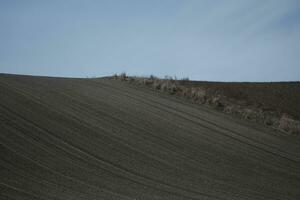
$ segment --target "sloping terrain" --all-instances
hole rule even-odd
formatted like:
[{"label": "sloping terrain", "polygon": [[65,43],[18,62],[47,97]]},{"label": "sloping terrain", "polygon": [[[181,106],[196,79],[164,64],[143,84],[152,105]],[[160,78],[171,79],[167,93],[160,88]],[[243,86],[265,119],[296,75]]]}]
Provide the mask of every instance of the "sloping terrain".
[{"label": "sloping terrain", "polygon": [[205,104],[225,113],[230,114],[243,119],[260,123],[287,133],[288,134],[300,134],[300,82],[263,82],[259,83],[251,82],[216,82],[194,81],[189,81],[188,78],[179,80],[167,76],[163,79],[153,76],[147,77],[127,76],[126,73],[118,74],[108,78],[146,86],[153,89],[173,95],[180,96],[197,104]]},{"label": "sloping terrain", "polygon": [[173,199],[256,199],[300,199],[300,139],[298,135],[288,135],[252,123],[239,120],[203,106],[194,105],[182,99],[124,82],[106,79],[77,79],[18,76],[1,74],[0,80],[0,199],[41,200],[55,199],[59,200],[76,199]]},{"label": "sloping terrain", "polygon": [[287,113],[291,115],[297,119],[300,119],[300,82],[263,82],[259,83],[241,82],[216,82],[186,81],[182,81],[186,87],[199,87],[208,88],[214,91],[220,91],[225,96],[236,100],[245,101],[250,104],[257,104],[262,106],[266,109],[270,109],[275,110],[282,113],[282,112]]}]

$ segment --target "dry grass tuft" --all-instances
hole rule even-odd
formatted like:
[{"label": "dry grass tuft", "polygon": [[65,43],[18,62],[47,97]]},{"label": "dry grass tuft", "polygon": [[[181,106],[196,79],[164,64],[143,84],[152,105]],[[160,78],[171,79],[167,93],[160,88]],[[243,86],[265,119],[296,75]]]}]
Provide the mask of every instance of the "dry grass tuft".
[{"label": "dry grass tuft", "polygon": [[[112,78],[126,81],[135,82],[152,88],[159,91],[166,92],[170,94],[184,97],[191,100],[196,103],[208,105],[229,114],[235,115],[241,118],[265,124],[292,134],[300,134],[300,121],[296,120],[300,118],[300,83],[290,83],[290,88],[288,83],[224,83],[191,81],[187,78],[179,80],[175,77],[165,76],[165,79],[158,78],[153,75],[146,77],[128,77],[124,72],[119,75],[115,74]],[[292,115],[282,114],[284,113],[288,113]],[[298,94],[294,92],[298,90]]]}]

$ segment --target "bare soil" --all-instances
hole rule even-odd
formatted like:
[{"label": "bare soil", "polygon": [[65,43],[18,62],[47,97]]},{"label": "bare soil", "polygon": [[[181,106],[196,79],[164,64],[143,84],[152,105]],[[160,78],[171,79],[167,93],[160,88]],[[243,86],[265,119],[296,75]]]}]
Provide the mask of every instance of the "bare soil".
[{"label": "bare soil", "polygon": [[99,199],[150,199],[172,200],[187,199],[217,199],[232,200],[239,199],[272,200],[276,199],[293,200],[300,199],[300,139],[298,135],[288,135],[270,128],[229,116],[203,105],[196,105],[174,95],[170,95],[126,82],[110,79],[80,79],[22,76],[0,74],[0,199],[32,200]]}]

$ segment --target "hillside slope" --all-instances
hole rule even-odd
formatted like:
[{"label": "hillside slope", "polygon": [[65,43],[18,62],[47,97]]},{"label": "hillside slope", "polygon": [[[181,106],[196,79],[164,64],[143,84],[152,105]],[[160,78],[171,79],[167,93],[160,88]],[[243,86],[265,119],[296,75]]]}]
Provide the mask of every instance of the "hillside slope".
[{"label": "hillside slope", "polygon": [[235,119],[204,106],[194,105],[178,98],[119,81],[104,79],[76,79],[21,76],[1,74],[0,82],[0,199],[41,199],[45,200],[52,199],[174,199],[285,199],[300,199],[300,138],[296,135],[287,135],[261,126]]}]

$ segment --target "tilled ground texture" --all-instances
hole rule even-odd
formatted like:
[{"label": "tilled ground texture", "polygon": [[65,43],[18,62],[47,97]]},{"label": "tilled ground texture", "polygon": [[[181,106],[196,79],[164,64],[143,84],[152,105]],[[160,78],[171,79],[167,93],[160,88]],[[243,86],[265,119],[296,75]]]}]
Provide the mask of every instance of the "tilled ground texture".
[{"label": "tilled ground texture", "polygon": [[244,119],[262,124],[287,133],[288,134],[300,134],[300,82],[263,82],[259,83],[255,82],[218,82],[196,81],[190,81],[187,79],[176,80],[178,79],[174,78],[166,76],[164,79],[158,78],[154,76],[146,77],[128,76],[124,73],[107,78],[133,83],[146,86],[150,88],[173,95],[184,97],[186,99],[191,100],[196,104],[205,104],[213,108],[228,114]]},{"label": "tilled ground texture", "polygon": [[77,79],[19,76],[1,74],[0,80],[0,199],[43,200],[89,199],[173,199],[244,199],[284,199],[300,199],[300,135],[289,135],[249,122],[239,120],[206,107],[192,104],[181,98],[154,91],[132,84],[115,80],[103,79]]}]

